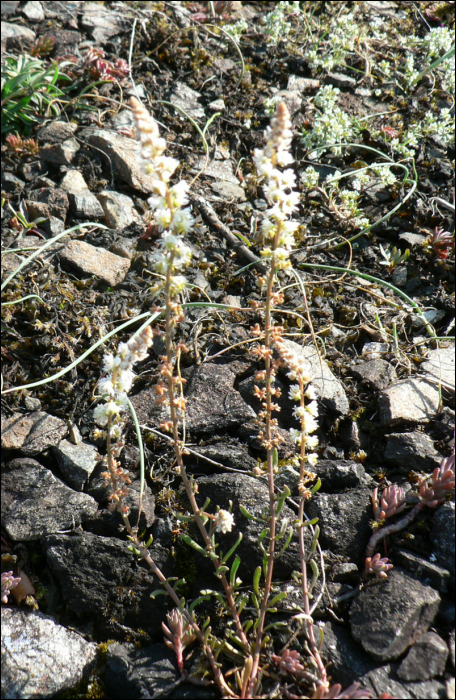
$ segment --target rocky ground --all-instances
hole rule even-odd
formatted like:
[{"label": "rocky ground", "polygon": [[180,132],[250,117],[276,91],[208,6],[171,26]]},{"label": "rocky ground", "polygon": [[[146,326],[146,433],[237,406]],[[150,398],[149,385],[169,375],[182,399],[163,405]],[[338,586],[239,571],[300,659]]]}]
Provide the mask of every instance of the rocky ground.
[{"label": "rocky ground", "polygon": [[[262,555],[257,544],[262,525],[241,516],[239,503],[259,517],[269,502],[264,457],[257,435],[251,326],[262,320],[251,304],[262,300],[256,231],[268,203],[251,162],[278,99],[290,109],[294,132],[293,151],[301,198],[299,244],[291,259],[305,286],[308,307],[293,277],[280,277],[286,300],[277,317],[291,346],[306,357],[319,400],[319,460],[315,469],[322,487],[308,504],[308,517],[319,518],[321,554],[315,554],[319,575],[313,594],[315,624],[324,632],[322,653],[333,681],[345,688],[355,681],[375,698],[454,698],[454,499],[425,510],[405,529],[381,542],[378,551],[395,565],[386,578],[359,585],[373,518],[371,494],[394,484],[403,488],[412,505],[417,482],[454,451],[454,189],[453,80],[445,62],[423,77],[418,74],[455,44],[452,3],[415,2],[302,3],[272,17],[278,3],[2,2],[2,72],[13,69],[19,56],[33,56],[42,71],[60,65],[53,111],[45,113],[50,80],[17,96],[2,85],[2,421],[2,569],[22,579],[2,608],[2,697],[175,697],[219,697],[214,686],[197,686],[181,679],[173,653],[164,645],[161,624],[171,607],[164,596],[149,598],[158,583],[131,554],[117,514],[110,513],[98,455],[105,447],[93,438],[93,407],[103,353],[130,337],[158,301],[150,291],[158,231],[148,218],[148,181],[143,172],[127,98],[136,94],[154,113],[172,156],[180,160],[179,178],[192,182],[192,209],[197,222],[188,237],[193,255],[185,301],[228,305],[233,308],[189,307],[176,335],[192,348],[182,361],[187,397],[187,467],[199,486],[199,498],[225,508],[232,499],[237,531],[224,536],[226,551],[242,531],[240,575],[247,589]],[[157,337],[148,360],[140,365],[131,398],[142,425],[148,480],[138,529],[146,541],[153,534],[152,555],[167,576],[185,577],[187,600],[217,585],[209,562],[180,541],[182,526],[172,514],[188,507],[173,468],[173,450],[158,428],[162,418],[153,398],[162,341]],[[297,630],[291,619],[302,599],[291,573],[300,567],[296,537],[275,566],[275,589],[288,593],[276,616],[289,623],[265,649],[262,697],[313,697],[307,681],[279,675],[272,660]],[[287,436],[279,456],[278,488],[290,487],[283,515],[295,519],[297,492],[292,443]],[[128,426],[123,462],[134,478],[130,495],[133,523],[138,513],[138,449],[133,425]],[[210,613],[214,633],[223,636],[228,617],[213,603],[197,608],[201,621]],[[284,435],[294,425],[285,373],[279,423]],[[206,664],[195,646],[185,669],[200,679]],[[290,647],[304,653],[304,636],[296,635]],[[221,656],[226,671],[234,662]]]}]

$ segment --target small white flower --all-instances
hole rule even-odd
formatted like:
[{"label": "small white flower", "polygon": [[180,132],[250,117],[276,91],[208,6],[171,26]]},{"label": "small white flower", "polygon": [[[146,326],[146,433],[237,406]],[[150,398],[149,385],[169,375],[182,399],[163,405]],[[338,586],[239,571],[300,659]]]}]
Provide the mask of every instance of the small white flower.
[{"label": "small white flower", "polygon": [[289,398],[292,400],[296,401],[300,401],[301,396],[301,392],[299,384],[295,384],[290,387],[289,392]]},{"label": "small white flower", "polygon": [[306,445],[311,449],[315,449],[318,445],[318,437],[313,435],[308,435],[306,441]]},{"label": "small white flower", "polygon": [[174,275],[171,280],[171,292],[172,296],[179,294],[185,289],[188,283],[186,278],[181,275]]},{"label": "small white flower", "polygon": [[301,431],[293,428],[289,429],[290,438],[293,442],[299,446],[301,445],[302,438],[302,434]]},{"label": "small white flower", "polygon": [[318,460],[318,454],[316,453],[311,453],[307,455],[307,461],[311,466],[315,466],[317,464]]},{"label": "small white flower", "polygon": [[94,410],[93,416],[94,420],[99,426],[103,427],[107,424],[108,420],[108,416],[105,404],[99,404]]},{"label": "small white flower", "polygon": [[305,390],[305,394],[306,398],[310,399],[311,401],[316,399],[317,395],[314,386],[310,383]]},{"label": "small white flower", "polygon": [[103,358],[103,370],[106,372],[111,372],[114,368],[114,355],[111,353],[106,353]]},{"label": "small white flower", "polygon": [[293,409],[293,415],[298,419],[304,416],[305,412],[305,408],[301,406],[298,406]]},{"label": "small white flower", "polygon": [[318,404],[316,400],[312,401],[307,405],[306,404],[305,410],[312,416],[317,417],[318,415]]},{"label": "small white flower", "polygon": [[98,388],[101,396],[114,396],[114,387],[112,381],[112,375],[102,379],[99,383]]},{"label": "small white flower", "polygon": [[117,376],[117,380],[116,384],[119,391],[126,393],[130,391],[135,375],[132,370],[125,369],[120,371]]},{"label": "small white flower", "polygon": [[225,510],[221,509],[217,514],[216,523],[216,530],[223,533],[231,532],[234,524],[234,519],[232,514]]},{"label": "small white flower", "polygon": [[108,415],[114,416],[119,415],[123,407],[118,404],[117,402],[113,401],[109,401],[104,405],[107,416]]},{"label": "small white flower", "polygon": [[313,416],[312,417],[309,413],[305,413],[303,416],[303,420],[306,433],[311,433],[318,429],[318,423]]}]

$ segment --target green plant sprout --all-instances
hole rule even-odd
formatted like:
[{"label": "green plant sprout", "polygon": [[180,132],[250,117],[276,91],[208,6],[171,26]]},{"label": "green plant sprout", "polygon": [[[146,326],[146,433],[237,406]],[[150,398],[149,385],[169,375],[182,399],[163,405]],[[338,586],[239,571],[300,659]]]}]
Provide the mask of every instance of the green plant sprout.
[{"label": "green plant sprout", "polygon": [[385,260],[380,261],[379,264],[388,266],[388,271],[391,271],[397,267],[408,259],[410,255],[410,250],[407,248],[403,254],[398,248],[397,250],[396,246],[385,249],[380,243],[379,245],[380,251],[384,259]]},{"label": "green plant sprout", "polygon": [[46,67],[43,61],[23,55],[18,57],[6,56],[1,68],[1,102],[2,112],[1,129],[2,133],[20,130],[30,131],[31,126],[52,115],[58,116],[60,112],[58,101],[65,96],[65,91],[56,85],[58,81],[73,82],[62,70],[71,63],[64,62]]}]

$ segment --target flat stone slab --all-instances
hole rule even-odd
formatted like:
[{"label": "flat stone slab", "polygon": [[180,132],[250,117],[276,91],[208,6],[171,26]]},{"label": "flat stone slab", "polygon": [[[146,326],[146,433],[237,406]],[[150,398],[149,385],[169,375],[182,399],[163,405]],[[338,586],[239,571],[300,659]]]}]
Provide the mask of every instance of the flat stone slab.
[{"label": "flat stone slab", "polygon": [[16,608],[8,608],[2,605],[1,613],[2,635],[1,649],[2,657],[2,671],[1,692],[3,698],[32,698],[56,696],[80,682],[85,674],[89,673],[97,655],[97,645],[86,641],[82,636],[56,623],[53,618],[40,612]]},{"label": "flat stone slab", "polygon": [[380,390],[386,389],[397,377],[394,367],[387,361],[379,358],[366,361],[362,361],[356,364],[351,365],[351,370],[355,378],[362,380],[373,386],[375,389]]},{"label": "flat stone slab", "polygon": [[34,456],[39,454],[51,446],[57,445],[68,431],[67,424],[62,419],[48,414],[42,411],[35,411],[30,414],[15,413],[11,416],[2,420],[2,436],[1,440],[2,448],[8,450],[20,450],[29,456]]},{"label": "flat stone slab", "polygon": [[90,144],[100,150],[100,155],[107,162],[108,166],[114,169],[118,178],[136,190],[145,194],[150,194],[152,191],[152,184],[153,178],[143,172],[143,160],[141,156],[141,147],[138,141],[119,134],[114,131],[106,129],[98,130],[93,131],[89,130],[83,132],[82,137],[88,140]]},{"label": "flat stone slab", "polygon": [[82,441],[77,444],[73,444],[65,439],[52,449],[65,479],[72,488],[78,491],[82,491],[84,485],[92,473],[98,461],[98,449],[93,445]]},{"label": "flat stone slab", "polygon": [[81,273],[95,275],[110,286],[114,287],[123,281],[130,267],[130,261],[112,253],[79,240],[73,240],[68,243],[62,251],[60,257],[62,262],[77,269]]},{"label": "flat stone slab", "polygon": [[438,413],[440,400],[437,383],[420,378],[410,378],[398,382],[379,394],[378,403],[380,415],[380,422],[383,427],[390,426],[403,422],[421,423],[429,421]]},{"label": "flat stone slab", "polygon": [[423,584],[405,571],[395,568],[388,575],[387,579],[377,582],[377,585],[366,586],[352,604],[350,610],[350,624],[352,635],[374,659],[383,662],[395,660],[422,635],[426,632],[433,621],[439,609],[440,597],[436,590]]},{"label": "flat stone slab", "polygon": [[443,675],[448,657],[448,647],[442,638],[434,632],[430,631],[421,636],[401,663],[397,671],[399,678],[406,681],[424,681],[435,677]]},{"label": "flat stone slab", "polygon": [[2,513],[3,525],[9,538],[18,541],[28,541],[39,540],[45,535],[73,529],[96,512],[98,508],[96,501],[88,494],[75,492],[54,476],[50,470],[31,458],[17,458],[3,466],[1,479],[2,489]]},{"label": "flat stone slab", "polygon": [[454,392],[455,390],[455,347],[453,343],[451,346],[430,351],[426,362],[421,365],[421,369],[428,374],[435,378],[437,382],[441,381],[444,386]]},{"label": "flat stone slab", "polygon": [[397,468],[402,472],[407,474],[413,469],[431,471],[441,463],[442,459],[442,455],[435,449],[433,440],[427,435],[421,432],[412,432],[410,433],[392,433],[387,438],[387,443],[384,455],[385,462],[389,465]]}]

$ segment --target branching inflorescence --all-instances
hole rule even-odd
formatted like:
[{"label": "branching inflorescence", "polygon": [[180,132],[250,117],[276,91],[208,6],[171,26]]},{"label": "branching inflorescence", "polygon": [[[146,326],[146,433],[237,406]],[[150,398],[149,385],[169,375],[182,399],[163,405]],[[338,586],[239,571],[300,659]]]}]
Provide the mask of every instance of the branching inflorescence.
[{"label": "branching inflorescence", "polygon": [[[314,451],[319,441],[313,434],[317,428],[318,407],[315,392],[303,360],[287,349],[282,339],[283,329],[273,323],[272,314],[274,307],[284,302],[283,294],[274,290],[278,272],[292,267],[288,256],[295,245],[294,234],[300,224],[288,218],[298,210],[299,194],[293,190],[296,184],[295,172],[290,168],[281,171],[279,167],[289,165],[294,161],[290,151],[292,138],[291,123],[287,107],[284,103],[279,103],[270,125],[265,132],[265,148],[255,150],[254,161],[258,173],[266,178],[264,189],[272,206],[267,210],[261,227],[263,236],[262,258],[271,263],[266,281],[266,291],[264,333],[264,344],[254,349],[253,354],[264,361],[264,369],[256,373],[256,381],[265,385],[261,388],[255,385],[255,395],[262,401],[262,410],[257,417],[261,427],[258,437],[267,452],[268,478],[270,505],[269,528],[270,532],[269,547],[263,566],[265,573],[265,583],[257,630],[252,672],[249,687],[249,698],[255,691],[255,679],[260,659],[265,614],[268,608],[268,597],[272,581],[274,559],[278,556],[275,550],[277,522],[286,493],[275,495],[274,486],[274,476],[277,471],[277,449],[282,439],[278,427],[278,420],[272,417],[272,412],[281,410],[274,399],[280,397],[280,391],[274,384],[277,369],[283,364],[289,369],[288,377],[296,382],[290,389],[290,399],[300,404],[293,410],[301,428],[289,430],[291,437],[300,450],[300,476],[298,488],[300,497],[298,530],[300,543],[302,586],[304,605],[302,616],[306,626],[310,651],[319,673],[319,682],[323,688],[327,688],[326,671],[315,642],[309,603],[309,592],[307,580],[307,560],[304,542],[304,503],[312,495],[306,484],[317,476],[308,470],[306,464],[315,465],[317,456]],[[259,337],[262,332],[258,324],[251,332]],[[274,359],[274,348],[279,352],[279,359]],[[298,669],[298,661],[294,658],[294,665]],[[308,447],[311,451],[305,454]]]},{"label": "branching inflorescence", "polygon": [[[293,161],[290,151],[292,136],[289,114],[284,103],[278,104],[271,125],[265,132],[265,147],[255,151],[254,160],[260,175],[266,178],[265,189],[271,205],[262,224],[263,242],[262,256],[269,264],[269,270],[260,283],[266,286],[265,305],[257,311],[264,313],[264,330],[257,324],[252,330],[253,336],[265,339],[254,351],[254,356],[264,361],[264,369],[257,371],[255,393],[263,405],[258,417],[260,440],[267,453],[269,497],[269,514],[264,516],[267,527],[260,539],[269,542],[267,548],[261,543],[263,562],[255,571],[251,597],[257,620],[242,619],[249,595],[239,590],[242,582],[236,575],[240,562],[238,554],[229,567],[228,561],[242,540],[242,533],[227,554],[223,555],[214,537],[231,531],[235,523],[231,511],[217,508],[215,513],[208,513],[209,500],[200,508],[195,497],[197,488],[192,478],[187,475],[183,460],[185,445],[179,431],[185,416],[186,404],[178,359],[185,346],[174,342],[176,325],[185,317],[178,298],[188,283],[182,273],[191,261],[191,251],[182,238],[194,224],[188,201],[188,184],[182,181],[173,185],[169,182],[179,166],[178,161],[164,155],[165,143],[154,120],[137,99],[131,98],[131,104],[141,145],[145,171],[151,178],[152,196],[149,201],[154,223],[162,234],[154,258],[154,269],[157,279],[154,290],[164,305],[155,309],[165,316],[165,329],[159,332],[165,336],[166,354],[161,357],[160,374],[156,387],[157,399],[169,413],[160,428],[171,433],[177,472],[182,480],[192,511],[191,515],[175,514],[178,519],[197,524],[204,547],[185,533],[180,536],[183,541],[213,561],[216,576],[223,586],[224,597],[217,591],[202,591],[202,597],[189,606],[177,592],[178,582],[172,585],[153,560],[148,549],[153,539],[144,546],[129,523],[129,509],[125,504],[130,478],[120,465],[119,457],[124,445],[122,434],[123,413],[129,402],[126,396],[134,380],[133,366],[147,356],[153,333],[148,326],[127,342],[119,345],[117,355],[105,354],[103,367],[105,373],[98,387],[103,401],[95,410],[94,418],[101,427],[97,434],[106,438],[107,448],[105,477],[111,488],[111,504],[121,515],[134,553],[146,561],[176,605],[162,625],[166,644],[175,651],[179,670],[185,675],[185,648],[198,639],[211,666],[214,679],[223,696],[250,698],[260,694],[264,648],[270,639],[265,633],[266,616],[286,594],[281,593],[270,600],[274,562],[291,542],[293,527],[280,516],[290,489],[275,494],[274,477],[278,470],[278,447],[282,439],[277,420],[271,414],[279,410],[280,391],[275,385],[276,371],[284,365],[292,382],[288,397],[297,403],[293,413],[300,427],[290,429],[290,436],[299,449],[299,514],[296,523],[300,547],[302,593],[304,604],[295,618],[307,635],[312,673],[297,651],[283,650],[282,654],[272,657],[281,673],[312,684],[314,697],[369,697],[354,686],[342,695],[339,686],[330,687],[314,634],[307,569],[319,535],[316,527],[309,554],[305,550],[304,531],[308,521],[304,513],[305,502],[319,488],[319,481],[311,490],[307,485],[317,477],[310,469],[316,462],[318,404],[303,359],[288,350],[282,338],[283,329],[274,323],[272,316],[275,307],[283,303],[283,294],[274,289],[279,272],[290,269],[289,253],[295,245],[294,234],[299,224],[288,219],[298,208],[299,196],[294,190],[295,176],[293,169],[279,170]],[[226,630],[227,640],[219,640],[212,634],[208,619],[200,629],[194,615],[194,607],[208,595],[214,595],[235,624]],[[228,640],[233,641],[244,656],[243,666],[237,669],[231,685],[225,679],[220,661],[221,651],[233,649]],[[387,514],[389,497],[380,506]],[[239,504],[244,516],[254,518]],[[316,565],[311,561],[314,576]],[[259,585],[263,573],[264,585]]]}]

